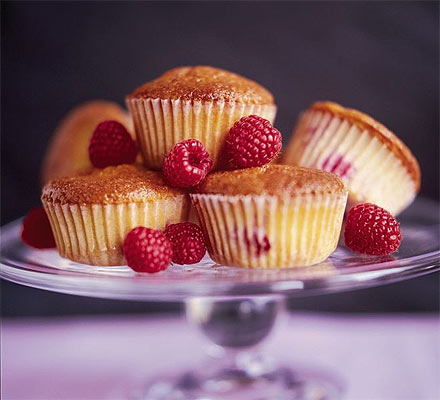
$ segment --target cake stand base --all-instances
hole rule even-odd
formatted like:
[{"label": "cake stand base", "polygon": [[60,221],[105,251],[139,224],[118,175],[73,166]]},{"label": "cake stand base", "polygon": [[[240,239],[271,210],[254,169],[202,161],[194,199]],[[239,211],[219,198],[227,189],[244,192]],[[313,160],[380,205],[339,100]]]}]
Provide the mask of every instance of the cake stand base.
[{"label": "cake stand base", "polygon": [[317,373],[309,373],[293,371],[287,368],[278,368],[260,375],[255,375],[245,370],[231,368],[233,369],[221,369],[211,374],[199,371],[187,373],[177,377],[170,377],[156,380],[146,387],[143,392],[133,396],[133,400],[250,400],[326,400],[341,399],[342,389],[339,383],[330,377]]},{"label": "cake stand base", "polygon": [[[327,400],[340,399],[342,392],[342,385],[328,374],[310,371],[298,371],[285,367],[276,366],[269,357],[263,356],[261,352],[261,345],[269,335],[276,324],[277,318],[283,309],[283,301],[281,297],[270,296],[266,297],[227,299],[215,298],[194,298],[186,302],[186,314],[188,321],[212,342],[208,348],[209,358],[196,369],[175,376],[159,377],[147,384],[141,392],[134,394],[133,399],[140,400],[293,400]],[[295,344],[288,351],[294,350]]]}]

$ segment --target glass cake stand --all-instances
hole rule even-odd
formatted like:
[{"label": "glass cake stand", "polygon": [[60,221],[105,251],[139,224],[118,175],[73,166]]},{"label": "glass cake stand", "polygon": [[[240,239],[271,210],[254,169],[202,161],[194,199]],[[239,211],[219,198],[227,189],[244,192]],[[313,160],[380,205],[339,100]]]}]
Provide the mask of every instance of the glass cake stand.
[{"label": "glass cake stand", "polygon": [[382,257],[358,255],[348,250],[342,245],[324,262],[315,266],[277,270],[251,270],[217,265],[206,256],[199,264],[190,266],[173,265],[165,271],[150,275],[136,274],[126,266],[110,267],[96,267],[75,263],[60,257],[55,250],[33,250],[20,242],[21,221],[17,220],[1,228],[1,277],[12,282],[37,288],[69,294],[114,299],[152,301],[182,301],[185,305],[187,319],[211,341],[207,362],[194,370],[181,372],[173,376],[156,378],[143,387],[132,392],[128,398],[155,400],[188,400],[235,399],[243,400],[332,399],[340,397],[344,386],[329,374],[314,371],[299,371],[277,365],[260,352],[261,345],[272,330],[287,298],[350,290],[390,283],[423,275],[440,269],[440,240],[439,204],[428,200],[419,199],[400,216],[403,240],[398,252],[390,256]]}]

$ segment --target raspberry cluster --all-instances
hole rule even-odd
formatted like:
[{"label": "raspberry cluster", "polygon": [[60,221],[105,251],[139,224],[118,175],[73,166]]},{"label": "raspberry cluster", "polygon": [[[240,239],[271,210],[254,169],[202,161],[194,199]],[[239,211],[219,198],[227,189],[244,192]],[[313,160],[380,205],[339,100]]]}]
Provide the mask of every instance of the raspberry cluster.
[{"label": "raspberry cluster", "polygon": [[138,227],[131,230],[126,237],[124,243],[123,250],[128,266],[137,272],[142,272],[155,273],[166,269],[172,261],[179,264],[193,264],[199,262],[203,257],[206,251],[206,247],[203,233],[197,225],[189,222],[168,225],[164,233],[160,231],[144,227]]},{"label": "raspberry cluster", "polygon": [[[264,165],[274,160],[279,153],[282,145],[281,133],[267,120],[256,115],[251,115],[238,120],[228,132],[223,149],[221,166],[227,169],[239,169],[255,167]],[[195,138],[176,143],[167,155],[163,164],[163,172],[169,183],[173,186],[183,188],[189,188],[200,184],[212,168],[213,162],[203,144]]]}]

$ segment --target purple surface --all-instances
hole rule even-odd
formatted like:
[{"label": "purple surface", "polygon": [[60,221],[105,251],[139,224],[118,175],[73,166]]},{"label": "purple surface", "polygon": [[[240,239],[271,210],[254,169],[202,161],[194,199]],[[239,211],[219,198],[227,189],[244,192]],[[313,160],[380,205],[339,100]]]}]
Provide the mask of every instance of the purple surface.
[{"label": "purple surface", "polygon": [[[2,320],[2,399],[70,399],[123,399],[130,388],[156,374],[176,372],[180,369],[190,367],[203,359],[203,339],[181,319],[126,317],[91,317],[52,319]],[[344,316],[311,314],[300,314],[283,320],[267,343],[265,350],[284,363],[299,368],[316,367],[332,371],[346,382],[345,399],[361,400],[386,399],[434,400],[440,398],[440,325],[438,315],[410,316],[383,315],[369,316]]]}]

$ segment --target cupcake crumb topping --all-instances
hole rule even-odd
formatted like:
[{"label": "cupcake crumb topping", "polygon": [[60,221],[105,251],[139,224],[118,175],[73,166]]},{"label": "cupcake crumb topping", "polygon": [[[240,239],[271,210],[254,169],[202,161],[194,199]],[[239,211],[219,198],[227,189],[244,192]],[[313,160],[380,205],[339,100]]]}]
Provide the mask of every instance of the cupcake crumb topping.
[{"label": "cupcake crumb topping", "polygon": [[128,98],[150,98],[173,99],[207,101],[237,102],[248,104],[273,104],[274,100],[272,94],[266,89],[257,83],[232,72],[208,66],[186,66],[174,68],[168,71],[156,79],[137,88],[133,92]]},{"label": "cupcake crumb topping", "polygon": [[245,169],[229,171],[221,171],[210,174],[201,185],[197,189],[198,193],[207,194],[240,195],[265,195],[282,197],[309,193],[311,194],[327,192],[334,193],[341,193],[346,192],[344,185],[340,179],[334,174],[319,170],[285,165],[280,165],[270,164],[263,167]]},{"label": "cupcake crumb topping", "polygon": [[141,202],[158,199],[169,198],[185,193],[183,191],[168,186],[159,172],[148,170],[139,165],[132,165],[124,164],[122,165],[108,167],[104,169],[94,169],[91,173],[75,176],[59,178],[49,182],[43,189],[42,199],[63,204],[94,204],[98,203],[111,204],[134,202]]}]

